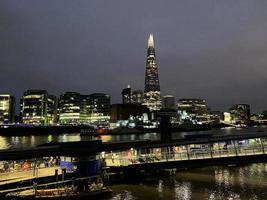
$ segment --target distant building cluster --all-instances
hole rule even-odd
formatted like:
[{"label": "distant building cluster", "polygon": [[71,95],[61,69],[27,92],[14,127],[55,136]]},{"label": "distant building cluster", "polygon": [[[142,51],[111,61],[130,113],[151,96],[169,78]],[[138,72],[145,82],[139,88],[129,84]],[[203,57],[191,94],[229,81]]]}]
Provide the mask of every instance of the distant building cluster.
[{"label": "distant building cluster", "polygon": [[[58,123],[63,124],[86,124],[95,123],[102,122],[100,123],[108,122],[110,117],[110,95],[100,93],[96,93],[88,95],[84,95],[74,92],[67,92],[63,94],[58,98],[56,96],[48,94],[47,90],[27,90],[23,95],[20,101],[20,113],[16,121],[17,122],[25,124],[54,124]],[[0,123],[2,124],[13,123],[15,118],[15,98],[9,95],[0,95]]]},{"label": "distant building cluster", "polygon": [[144,90],[133,90],[129,85],[121,91],[122,99],[122,104],[115,104],[111,105],[111,99],[110,95],[101,93],[95,93],[87,95],[74,92],[66,92],[57,97],[48,93],[46,90],[26,90],[20,100],[20,114],[15,117],[15,98],[9,94],[0,94],[0,124],[5,124],[17,122],[27,124],[84,124],[109,125],[115,127],[119,126],[134,127],[139,125],[153,127],[158,124],[157,117],[157,112],[162,109],[171,110],[177,113],[176,117],[172,117],[172,123],[177,124],[210,124],[243,125],[249,125],[251,121],[259,123],[267,122],[267,112],[259,115],[255,115],[251,116],[249,104],[241,104],[233,105],[228,112],[211,111],[204,99],[183,98],[176,101],[174,95],[169,95],[161,96],[158,68],[156,57],[153,34],[150,34],[148,40],[146,61]]}]

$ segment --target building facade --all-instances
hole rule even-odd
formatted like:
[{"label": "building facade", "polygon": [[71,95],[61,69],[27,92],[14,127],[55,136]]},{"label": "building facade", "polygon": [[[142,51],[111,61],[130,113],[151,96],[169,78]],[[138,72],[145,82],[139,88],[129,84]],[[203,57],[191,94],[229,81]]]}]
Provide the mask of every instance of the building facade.
[{"label": "building facade", "polygon": [[175,101],[175,97],[171,95],[166,95],[162,97],[162,107],[166,109],[174,109],[176,108]]},{"label": "building facade", "polygon": [[110,95],[102,93],[94,93],[90,95],[92,99],[91,102],[91,113],[92,111],[91,118],[91,123],[98,125],[102,125],[107,126],[109,122],[110,118],[111,110],[111,99]]},{"label": "building facade", "polygon": [[101,93],[96,93],[89,95],[82,95],[79,93],[71,92],[67,92],[60,96],[59,105],[59,122],[62,124],[79,124],[104,123],[108,123],[110,116],[111,105],[110,104],[110,95],[105,94]]},{"label": "building facade", "polygon": [[22,123],[27,124],[43,124],[47,123],[47,117],[48,97],[48,92],[45,90],[26,90],[28,91],[24,92],[23,96],[21,99],[21,106],[20,111],[21,119]]},{"label": "building facade", "polygon": [[131,104],[132,102],[132,93],[131,88],[128,84],[128,87],[123,89],[121,94],[122,96],[122,103],[125,104]]},{"label": "building facade", "polygon": [[151,111],[156,110],[160,110],[161,106],[160,83],[159,85],[159,82],[158,69],[156,61],[154,42],[153,36],[151,33],[148,40],[147,58],[146,65],[145,80],[144,99],[143,105],[146,105]]},{"label": "building facade", "polygon": [[53,124],[57,123],[58,119],[58,98],[56,96],[52,95],[48,95],[47,102],[47,123],[49,124]]},{"label": "building facade", "polygon": [[231,109],[230,107],[231,118],[232,116],[232,122],[235,124],[241,124],[248,125],[250,122],[250,105],[248,104],[235,104],[237,105],[233,105]]},{"label": "building facade", "polygon": [[144,100],[144,94],[142,90],[134,90],[132,93],[132,103],[135,104],[142,104]]},{"label": "building facade", "polygon": [[75,124],[79,123],[80,119],[80,94],[75,92],[67,92],[61,95],[60,94],[59,103],[59,123],[64,124]]},{"label": "building facade", "polygon": [[207,106],[206,101],[202,99],[179,99],[177,103],[177,110],[187,114],[192,120],[195,120],[199,122],[206,123],[210,122],[211,119],[210,118],[209,110]]},{"label": "building facade", "polygon": [[14,122],[15,114],[15,99],[12,95],[6,94],[0,94],[0,124],[5,124],[12,123]]}]

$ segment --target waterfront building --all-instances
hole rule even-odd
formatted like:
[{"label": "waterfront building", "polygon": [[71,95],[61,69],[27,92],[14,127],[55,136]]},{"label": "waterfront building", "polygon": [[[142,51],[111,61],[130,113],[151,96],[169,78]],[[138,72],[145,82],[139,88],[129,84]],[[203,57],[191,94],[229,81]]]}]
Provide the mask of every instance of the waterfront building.
[{"label": "waterfront building", "polygon": [[132,93],[132,103],[135,104],[142,104],[143,102],[143,97],[144,95],[142,90],[134,90]]},{"label": "waterfront building", "polygon": [[110,95],[102,93],[94,93],[90,95],[92,98],[92,102],[91,107],[95,113],[101,113],[105,116],[110,116],[111,108],[111,99]]},{"label": "waterfront building", "polygon": [[176,108],[175,103],[175,97],[171,95],[165,95],[164,97],[163,95],[162,102],[162,107],[165,109],[174,109]]},{"label": "waterfront building", "polygon": [[130,85],[128,85],[128,87],[123,89],[121,95],[122,93],[122,103],[125,104],[131,104],[132,102],[132,94]]},{"label": "waterfront building", "polygon": [[92,113],[91,117],[91,121],[96,124],[99,125],[107,125],[110,119],[111,109],[111,99],[110,95],[102,93],[94,93],[90,95],[92,99],[91,102],[91,113]]},{"label": "waterfront building", "polygon": [[203,123],[209,123],[210,121],[210,115],[209,110],[207,106],[206,101],[202,99],[179,99],[177,103],[177,107],[178,111],[185,112],[186,112],[191,119],[196,120]]},{"label": "waterfront building", "polygon": [[151,111],[156,110],[160,110],[162,101],[161,103],[160,87],[158,73],[158,67],[157,67],[155,51],[153,35],[151,33],[148,40],[147,58],[146,65],[145,80],[144,99],[143,105],[146,105]]},{"label": "waterfront building", "polygon": [[227,112],[225,112],[223,113],[224,117],[224,120],[223,118],[224,122],[229,123],[231,123],[232,120],[231,113]]},{"label": "waterfront building", "polygon": [[67,92],[61,95],[60,94],[59,105],[59,122],[62,124],[75,124],[79,123],[80,117],[80,94],[75,92]]},{"label": "waterfront building", "polygon": [[12,95],[8,94],[0,94],[0,124],[14,123],[15,113],[15,99]]},{"label": "waterfront building", "polygon": [[23,96],[21,99],[21,110],[20,108],[22,124],[23,123],[28,124],[44,124],[47,122],[46,117],[47,117],[48,97],[48,92],[45,90],[26,90],[28,91],[24,92]]},{"label": "waterfront building", "polygon": [[237,105],[233,105],[230,109],[230,111],[233,123],[238,124],[242,124],[246,125],[250,124],[250,105],[248,104],[235,104]]},{"label": "waterfront building", "polygon": [[59,105],[59,122],[62,124],[81,124],[102,123],[108,123],[110,116],[110,95],[105,94],[101,93],[96,93],[89,95],[83,95],[79,93],[73,92],[67,92],[60,96]]},{"label": "waterfront building", "polygon": [[91,117],[93,113],[91,108],[92,100],[91,96],[89,95],[80,95],[80,123],[85,124],[87,124],[91,122]]},{"label": "waterfront building", "polygon": [[148,120],[149,113],[149,109],[144,105],[138,104],[113,104],[111,107],[111,113],[110,124],[111,128],[113,127],[124,126],[128,126],[135,127],[138,123],[142,123],[146,120]]},{"label": "waterfront building", "polygon": [[47,102],[47,116],[46,120],[48,124],[53,124],[57,123],[58,119],[58,113],[57,115],[58,105],[58,98],[56,96],[52,95],[48,95]]}]

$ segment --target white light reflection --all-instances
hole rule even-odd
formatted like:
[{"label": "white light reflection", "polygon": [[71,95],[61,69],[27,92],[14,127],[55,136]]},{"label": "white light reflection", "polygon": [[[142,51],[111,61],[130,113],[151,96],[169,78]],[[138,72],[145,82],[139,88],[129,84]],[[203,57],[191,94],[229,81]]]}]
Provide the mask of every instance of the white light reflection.
[{"label": "white light reflection", "polygon": [[114,196],[113,197],[111,200],[135,200],[135,199],[131,192],[126,190]]},{"label": "white light reflection", "polygon": [[219,170],[215,170],[215,179],[216,185],[218,185],[220,187],[224,186],[222,187],[228,188],[232,186],[234,182],[234,177],[230,174],[229,170],[225,169],[217,169]]},{"label": "white light reflection", "polygon": [[192,191],[191,184],[187,182],[183,182],[181,183],[176,183],[174,187],[175,195],[175,199],[178,200],[190,200],[192,195]]},{"label": "white light reflection", "polygon": [[159,190],[157,191],[161,193],[163,190],[163,181],[161,180],[159,180],[159,181],[157,190]]},{"label": "white light reflection", "polygon": [[0,136],[0,149],[6,149],[10,147],[7,142],[5,137]]}]

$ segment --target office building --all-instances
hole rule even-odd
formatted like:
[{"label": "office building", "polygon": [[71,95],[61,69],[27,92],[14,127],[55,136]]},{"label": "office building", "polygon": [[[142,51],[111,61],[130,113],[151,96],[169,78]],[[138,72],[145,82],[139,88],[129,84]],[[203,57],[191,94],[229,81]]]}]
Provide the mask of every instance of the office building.
[{"label": "office building", "polygon": [[12,123],[14,122],[15,114],[15,99],[12,95],[6,94],[0,94],[0,124],[5,124]]},{"label": "office building", "polygon": [[93,113],[91,108],[92,100],[91,96],[89,95],[80,95],[80,123],[85,124],[87,124],[91,122]]},{"label": "office building", "polygon": [[43,124],[47,123],[47,117],[48,97],[48,92],[45,90],[26,90],[28,91],[24,92],[23,96],[21,99],[21,110],[20,108],[21,115],[21,119],[22,123],[27,124]]},{"label": "office building", "polygon": [[132,102],[132,93],[131,88],[128,84],[128,87],[123,89],[121,95],[122,93],[122,103],[125,104],[131,104]]},{"label": "office building", "polygon": [[58,98],[56,96],[52,95],[48,95],[47,102],[47,123],[49,124],[53,124],[57,123],[58,119],[58,112],[57,114],[58,106]]},{"label": "office building", "polygon": [[110,95],[105,94],[101,93],[96,93],[89,95],[81,95],[80,93],[72,92],[67,92],[60,96],[59,105],[59,122],[62,124],[81,124],[102,123],[107,123],[110,118]]},{"label": "office building", "polygon": [[246,125],[250,124],[250,105],[246,104],[235,104],[237,105],[233,105],[231,109],[230,107],[230,111],[233,123],[237,124],[241,124]]},{"label": "office building", "polygon": [[134,90],[132,93],[132,103],[135,104],[142,104],[143,102],[143,97],[144,95],[142,90]]},{"label": "office building", "polygon": [[67,92],[61,95],[60,94],[59,103],[59,122],[62,124],[75,124],[79,123],[80,117],[80,94],[75,92]]},{"label": "office building", "polygon": [[151,111],[156,110],[160,110],[161,106],[161,102],[160,87],[158,73],[158,67],[157,67],[155,51],[153,35],[151,33],[148,40],[147,58],[146,65],[145,80],[144,99],[143,105],[146,105]]},{"label": "office building", "polygon": [[175,97],[171,95],[166,95],[162,97],[162,107],[165,109],[176,109],[175,101]]},{"label": "office building", "polygon": [[110,116],[111,108],[111,100],[110,95],[102,93],[94,93],[90,95],[92,99],[91,108],[95,113],[101,113],[105,116]]},{"label": "office building", "polygon": [[177,103],[177,107],[178,111],[185,112],[186,112],[189,117],[193,120],[196,120],[203,123],[207,123],[210,122],[210,117],[209,110],[207,106],[206,101],[202,99],[179,99]]}]

